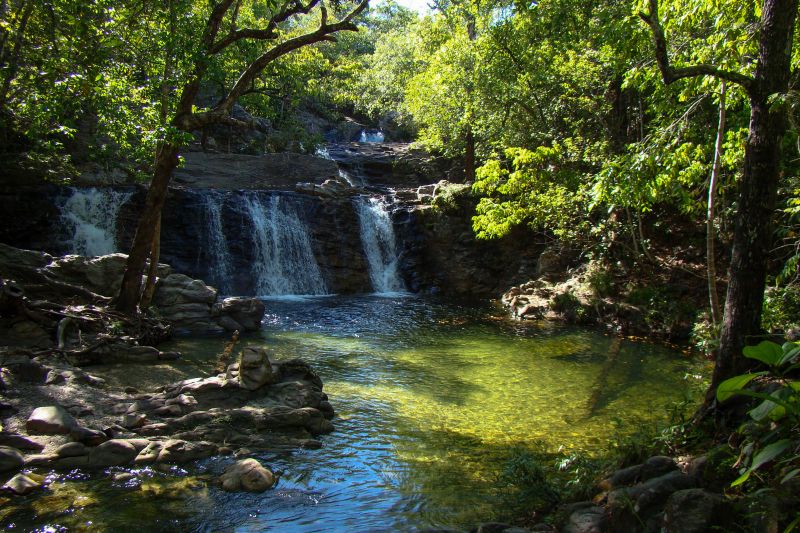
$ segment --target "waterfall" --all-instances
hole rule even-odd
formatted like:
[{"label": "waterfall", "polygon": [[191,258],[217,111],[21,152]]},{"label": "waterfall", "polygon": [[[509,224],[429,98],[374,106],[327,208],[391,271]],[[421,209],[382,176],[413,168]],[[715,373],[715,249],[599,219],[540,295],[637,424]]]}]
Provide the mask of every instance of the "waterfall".
[{"label": "waterfall", "polygon": [[205,221],[207,230],[208,256],[210,263],[211,282],[221,291],[226,294],[230,293],[230,281],[232,270],[230,259],[230,253],[226,237],[223,230],[222,215],[222,209],[225,199],[224,192],[210,190],[202,195],[204,208]]},{"label": "waterfall", "polygon": [[382,131],[374,131],[362,130],[360,134],[359,142],[364,143],[383,143],[385,138]]},{"label": "waterfall", "polygon": [[256,280],[255,291],[257,295],[327,294],[327,289],[314,255],[307,228],[294,208],[279,195],[270,195],[265,203],[259,193],[249,192],[243,197],[244,207],[254,226],[254,256],[253,273]]},{"label": "waterfall", "polygon": [[404,292],[406,288],[399,274],[394,231],[392,222],[386,204],[381,198],[360,197],[355,200],[359,220],[362,245],[368,261],[370,278],[375,292],[380,293],[389,293]]},{"label": "waterfall", "polygon": [[61,206],[61,217],[67,233],[66,240],[70,253],[89,256],[105,255],[119,251],[116,239],[116,228],[117,216],[122,205],[129,200],[134,193],[130,191],[117,191],[106,188],[92,188],[88,189],[72,189],[72,193]]}]

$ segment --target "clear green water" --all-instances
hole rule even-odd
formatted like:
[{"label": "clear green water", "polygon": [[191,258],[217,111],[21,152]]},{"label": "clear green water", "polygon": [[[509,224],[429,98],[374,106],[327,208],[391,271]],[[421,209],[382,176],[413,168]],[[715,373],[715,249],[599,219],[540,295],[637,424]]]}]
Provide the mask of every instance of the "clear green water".
[{"label": "clear green water", "polygon": [[[260,453],[257,457],[284,473],[276,490],[258,495],[226,494],[203,481],[220,472],[232,459],[214,458],[185,471],[178,469],[168,475],[150,470],[135,471],[137,478],[123,484],[110,481],[108,475],[79,475],[79,482],[60,477],[53,486],[62,491],[78,490],[92,499],[89,505],[72,504],[71,511],[33,512],[36,518],[22,521],[16,511],[5,518],[19,525],[61,525],[69,528],[202,531],[405,531],[428,527],[469,527],[492,518],[504,518],[504,510],[496,494],[496,481],[505,461],[521,448],[540,444],[551,450],[597,454],[618,438],[666,418],[668,405],[683,399],[696,388],[697,363],[658,345],[621,341],[592,332],[542,323],[524,325],[499,318],[499,313],[405,297],[331,297],[292,301],[270,300],[261,337],[279,358],[300,357],[313,362],[337,411],[336,432],[323,437],[323,449]],[[175,347],[190,356],[176,364],[150,368],[136,375],[126,367],[102,369],[108,379],[119,384],[156,382],[208,374],[223,343],[220,339],[182,339]]]}]

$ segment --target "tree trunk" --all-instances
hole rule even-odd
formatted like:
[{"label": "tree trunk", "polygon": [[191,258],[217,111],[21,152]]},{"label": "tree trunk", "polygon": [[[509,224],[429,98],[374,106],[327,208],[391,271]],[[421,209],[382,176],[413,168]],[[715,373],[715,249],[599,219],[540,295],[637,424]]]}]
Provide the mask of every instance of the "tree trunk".
[{"label": "tree trunk", "polygon": [[718,179],[720,172],[726,117],[725,101],[726,97],[726,81],[722,79],[719,107],[719,119],[712,170],[709,183],[706,228],[707,262],[707,270],[710,312],[713,325],[717,327],[721,323],[720,309],[716,282],[715,239],[716,233],[714,225],[715,213],[715,197]]},{"label": "tree trunk", "polygon": [[780,173],[780,145],[786,130],[786,113],[780,106],[771,106],[768,100],[772,94],[787,92],[791,72],[790,63],[794,26],[799,0],[765,0],[763,9],[760,37],[759,58],[750,95],[751,115],[734,233],[729,281],[720,344],[711,385],[712,392],[724,380],[742,371],[747,365],[741,349],[761,332],[760,322],[766,274],[767,259],[772,239],[772,222]]},{"label": "tree trunk", "polygon": [[160,257],[160,245],[161,223],[162,217],[159,215],[154,233],[153,239],[149,256],[149,264],[146,281],[140,302],[140,308],[145,309],[150,306],[155,290],[158,269],[158,265]]},{"label": "tree trunk", "polygon": [[131,315],[135,314],[140,300],[142,280],[145,265],[151,249],[156,228],[159,222],[168,187],[173,171],[178,166],[178,157],[179,147],[173,144],[165,144],[158,155],[154,176],[148,191],[143,212],[139,221],[132,246],[127,260],[121,288],[116,304],[116,309],[125,314]]},{"label": "tree trunk", "polygon": [[465,156],[464,160],[465,180],[466,183],[474,183],[475,179],[475,142],[473,133],[471,127],[467,128],[465,143]]}]

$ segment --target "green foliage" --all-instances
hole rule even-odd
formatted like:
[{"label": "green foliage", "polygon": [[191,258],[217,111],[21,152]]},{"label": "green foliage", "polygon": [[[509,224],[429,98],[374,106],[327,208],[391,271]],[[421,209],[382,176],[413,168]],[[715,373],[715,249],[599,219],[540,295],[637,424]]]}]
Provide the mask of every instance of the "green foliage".
[{"label": "green foliage", "polygon": [[471,189],[469,185],[461,184],[447,183],[445,184],[436,186],[431,204],[436,210],[445,213],[454,213],[458,212],[463,204],[463,199],[471,196]]},{"label": "green foliage", "polygon": [[[739,459],[740,475],[730,486],[734,487],[743,484],[767,464],[774,464],[771,475],[780,478],[780,483],[784,483],[800,473],[800,400],[800,382],[790,378],[791,373],[800,367],[800,343],[790,342],[781,345],[768,341],[763,341],[756,346],[747,346],[743,351],[745,357],[756,360],[768,366],[768,371],[738,375],[724,381],[717,387],[716,396],[718,401],[723,402],[735,396],[742,395],[762,400],[748,412],[753,423],[744,425],[741,431],[745,436]],[[755,390],[748,386],[758,377],[769,379],[773,385]]]},{"label": "green foliage", "polygon": [[514,516],[520,516],[540,513],[545,514],[551,511],[559,501],[560,496],[552,475],[552,458],[542,452],[537,452],[527,448],[513,451],[510,458],[505,464],[498,482],[505,506]]},{"label": "green foliage", "polygon": [[580,175],[569,161],[570,154],[575,154],[572,143],[565,142],[530,150],[522,148],[510,148],[505,151],[506,160],[494,158],[478,169],[473,191],[482,196],[473,219],[473,227],[479,239],[505,236],[513,227],[525,224],[534,229],[546,229],[562,240],[579,240],[587,223],[583,197],[580,188]]},{"label": "green foliage", "polygon": [[589,266],[586,276],[586,280],[595,297],[601,298],[612,295],[614,288],[614,276],[608,267],[594,260]]},{"label": "green foliage", "polygon": [[793,328],[800,326],[800,287],[796,284],[785,286],[769,287],[765,292],[765,296],[762,313],[762,326],[769,331],[787,331]]},{"label": "green foliage", "polygon": [[715,326],[708,315],[704,314],[694,323],[691,335],[691,342],[693,347],[703,354],[711,354],[719,347],[720,329],[719,325]]}]

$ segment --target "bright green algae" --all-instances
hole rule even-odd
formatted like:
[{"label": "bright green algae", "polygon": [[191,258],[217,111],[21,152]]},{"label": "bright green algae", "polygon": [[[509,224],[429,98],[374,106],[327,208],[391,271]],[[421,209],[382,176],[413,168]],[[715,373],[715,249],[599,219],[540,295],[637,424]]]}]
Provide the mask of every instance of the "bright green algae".
[{"label": "bright green algae", "polygon": [[[260,453],[259,458],[285,472],[276,490],[260,495],[233,497],[212,488],[177,492],[171,499],[169,487],[157,497],[142,497],[136,483],[124,489],[99,476],[81,482],[89,493],[99,491],[98,503],[59,516],[55,523],[102,524],[121,509],[113,507],[125,491],[136,491],[136,498],[128,498],[124,514],[143,527],[210,530],[234,526],[239,530],[344,531],[406,530],[418,527],[441,526],[467,527],[492,518],[507,518],[496,493],[498,477],[507,458],[528,446],[567,453],[599,454],[617,439],[665,418],[668,406],[697,390],[697,363],[659,345],[622,341],[593,332],[544,323],[521,324],[499,319],[492,310],[447,305],[414,298],[359,297],[267,302],[268,314],[262,336],[277,358],[299,357],[308,360],[320,374],[337,413],[335,433],[324,437],[322,450]],[[114,384],[153,382],[209,373],[224,342],[219,339],[180,339],[171,347],[193,355],[180,362],[132,373],[130,368],[103,369],[101,373]],[[194,470],[216,474],[228,461],[214,458]],[[159,476],[143,475],[151,486],[170,483]],[[175,513],[176,501],[185,504],[183,512]]]}]

